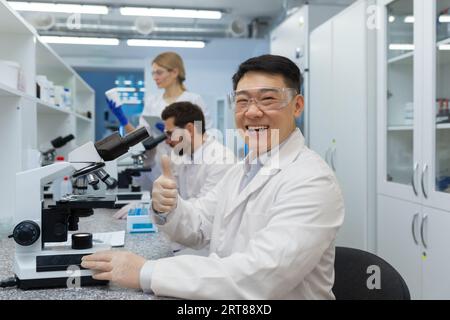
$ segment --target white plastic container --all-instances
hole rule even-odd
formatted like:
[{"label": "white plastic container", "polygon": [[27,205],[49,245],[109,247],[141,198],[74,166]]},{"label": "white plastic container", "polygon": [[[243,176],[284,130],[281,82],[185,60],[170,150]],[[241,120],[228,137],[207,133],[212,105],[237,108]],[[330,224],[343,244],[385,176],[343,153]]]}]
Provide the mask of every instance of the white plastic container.
[{"label": "white plastic container", "polygon": [[55,97],[54,95],[55,106],[59,107],[64,108],[66,107],[65,102],[64,95],[65,97],[64,87],[55,85],[57,86],[54,86],[54,91]]},{"label": "white plastic container", "polygon": [[0,83],[1,83],[9,87],[17,90],[19,82],[20,66],[17,62],[12,61],[0,60]]}]

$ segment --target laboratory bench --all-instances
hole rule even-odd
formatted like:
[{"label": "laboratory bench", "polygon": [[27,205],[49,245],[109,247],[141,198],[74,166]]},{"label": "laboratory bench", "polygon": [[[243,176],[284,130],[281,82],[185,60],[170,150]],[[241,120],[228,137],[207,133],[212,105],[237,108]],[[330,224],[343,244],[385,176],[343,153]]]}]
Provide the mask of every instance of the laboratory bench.
[{"label": "laboratory bench", "polygon": [[[14,288],[0,288],[0,300],[27,300],[34,299],[57,300],[137,300],[162,299],[153,295],[144,293],[139,290],[128,289],[122,288],[112,284],[106,286],[84,287],[76,289],[61,288],[57,289],[25,290]],[[164,257],[173,256],[171,245],[167,238],[161,233],[147,233],[133,234],[125,233],[125,243],[124,247],[116,248],[112,250],[126,250],[140,255],[148,259],[156,259]],[[89,232],[93,233],[126,230],[126,220],[118,220],[111,217],[116,210],[102,209],[96,209],[94,215],[84,218],[80,218],[79,228],[79,232]],[[15,244],[14,239],[0,239],[0,279],[10,278],[13,274],[13,267]]]}]

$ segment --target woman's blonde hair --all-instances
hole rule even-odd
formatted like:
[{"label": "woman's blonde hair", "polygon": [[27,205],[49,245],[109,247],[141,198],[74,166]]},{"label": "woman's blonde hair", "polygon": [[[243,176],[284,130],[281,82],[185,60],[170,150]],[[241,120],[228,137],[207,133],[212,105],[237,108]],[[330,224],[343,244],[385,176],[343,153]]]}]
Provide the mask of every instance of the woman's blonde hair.
[{"label": "woman's blonde hair", "polygon": [[185,81],[186,77],[184,65],[182,58],[176,53],[174,52],[165,52],[160,54],[151,62],[169,70],[177,69],[178,71],[178,81],[181,86],[182,90],[187,90],[183,83]]}]

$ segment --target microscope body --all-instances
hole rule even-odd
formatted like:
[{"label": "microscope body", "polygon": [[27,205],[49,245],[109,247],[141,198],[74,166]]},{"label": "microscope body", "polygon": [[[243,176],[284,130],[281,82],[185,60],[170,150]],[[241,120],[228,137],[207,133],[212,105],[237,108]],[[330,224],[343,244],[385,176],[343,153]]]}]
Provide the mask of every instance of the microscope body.
[{"label": "microscope body", "polygon": [[[89,142],[71,152],[69,156],[70,162],[60,162],[18,173],[16,176],[15,227],[12,235],[16,243],[15,248],[14,269],[19,289],[30,289],[60,287],[73,287],[74,283],[81,286],[107,284],[107,281],[100,281],[92,279],[92,271],[81,268],[81,257],[100,251],[111,249],[109,245],[92,243],[92,234],[89,243],[87,234],[72,234],[72,246],[65,246],[60,243],[66,242],[70,231],[77,231],[79,218],[91,216],[94,208],[113,208],[116,200],[115,195],[106,195],[94,196],[85,194],[70,195],[58,201],[54,205],[44,206],[43,195],[43,185],[65,176],[71,176],[76,180],[96,183],[100,180],[107,185],[111,185],[115,181],[104,171],[105,161],[112,161],[128,151],[130,147],[149,137],[145,128],[141,128],[124,137],[115,134],[96,143]],[[45,245],[56,242],[61,245]]]},{"label": "microscope body", "polygon": [[71,175],[76,169],[72,163],[60,162],[43,167],[34,169],[17,174],[15,228],[13,234],[16,244],[14,267],[14,272],[18,280],[18,286],[22,289],[27,289],[70,286],[70,279],[74,276],[79,277],[81,285],[96,285],[104,283],[92,279],[92,272],[88,270],[82,270],[80,266],[82,256],[102,250],[108,250],[111,246],[95,244],[90,248],[76,250],[69,246],[46,247],[45,243],[63,242],[67,241],[68,232],[77,228],[77,219],[81,216],[93,214],[87,210],[60,207],[44,208],[41,192],[42,186],[62,176]]}]

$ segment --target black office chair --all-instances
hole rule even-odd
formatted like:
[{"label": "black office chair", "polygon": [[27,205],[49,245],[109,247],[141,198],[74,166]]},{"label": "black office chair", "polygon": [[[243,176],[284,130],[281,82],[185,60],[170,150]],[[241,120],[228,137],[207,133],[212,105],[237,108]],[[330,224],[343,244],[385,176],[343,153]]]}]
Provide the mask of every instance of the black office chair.
[{"label": "black office chair", "polygon": [[[357,249],[342,247],[336,247],[335,262],[335,282],[333,288],[333,292],[337,300],[410,300],[410,295],[409,290],[405,282],[401,276],[391,265],[381,258],[371,253]],[[367,281],[374,271],[367,272],[370,266],[378,266],[380,271],[380,289],[369,289],[367,285]]]}]

